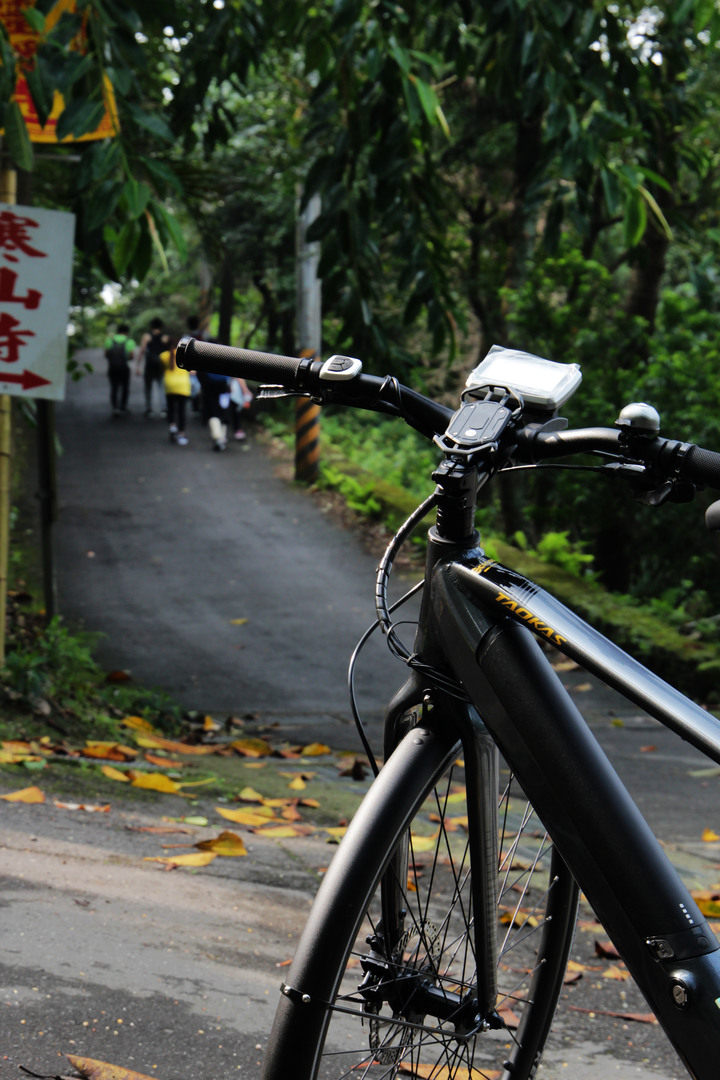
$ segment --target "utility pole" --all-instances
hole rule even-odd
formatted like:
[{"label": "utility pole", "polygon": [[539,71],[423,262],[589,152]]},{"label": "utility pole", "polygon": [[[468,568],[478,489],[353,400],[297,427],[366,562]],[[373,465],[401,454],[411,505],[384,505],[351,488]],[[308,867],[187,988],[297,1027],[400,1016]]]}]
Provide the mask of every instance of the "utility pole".
[{"label": "utility pole", "polygon": [[[311,197],[304,209],[298,213],[296,235],[297,277],[297,330],[299,355],[319,358],[321,349],[321,283],[317,275],[320,255],[320,245],[316,242],[307,242],[307,231],[320,212],[321,205],[319,195]],[[296,433],[295,478],[306,483],[312,483],[317,479],[319,463],[320,406],[305,397],[297,398],[295,427]]]}]

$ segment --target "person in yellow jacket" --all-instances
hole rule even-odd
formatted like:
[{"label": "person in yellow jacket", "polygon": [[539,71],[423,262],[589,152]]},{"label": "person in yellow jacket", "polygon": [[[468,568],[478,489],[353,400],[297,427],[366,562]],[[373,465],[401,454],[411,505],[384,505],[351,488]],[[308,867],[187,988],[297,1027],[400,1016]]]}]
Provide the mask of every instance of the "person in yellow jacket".
[{"label": "person in yellow jacket", "polygon": [[191,394],[191,384],[190,373],[175,364],[175,346],[160,354],[164,370],[164,386],[167,402],[167,416],[170,441],[182,446],[188,445],[188,439],[185,433],[185,421],[187,404]]}]

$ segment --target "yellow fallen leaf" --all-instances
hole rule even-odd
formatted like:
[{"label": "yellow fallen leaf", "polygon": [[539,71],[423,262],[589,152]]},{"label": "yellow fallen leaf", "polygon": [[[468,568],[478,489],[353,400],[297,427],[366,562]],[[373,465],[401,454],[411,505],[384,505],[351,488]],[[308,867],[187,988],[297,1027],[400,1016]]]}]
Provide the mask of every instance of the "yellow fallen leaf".
[{"label": "yellow fallen leaf", "polygon": [[162,773],[132,773],[132,786],[139,788],[167,793],[177,794],[181,793],[181,786]]},{"label": "yellow fallen leaf", "polygon": [[163,749],[175,753],[189,755],[199,755],[216,753],[222,747],[214,745],[193,745],[170,740],[154,735],[136,735],[135,740],[139,746],[148,749]]},{"label": "yellow fallen leaf", "polygon": [[258,835],[270,837],[276,839],[294,838],[302,836],[309,835],[315,831],[312,826],[306,825],[302,826],[296,825],[270,825],[255,830]]},{"label": "yellow fallen leaf", "polygon": [[304,790],[306,786],[306,782],[301,776],[297,776],[289,783],[288,787],[292,790]]},{"label": "yellow fallen leaf", "polygon": [[248,622],[248,618],[238,618],[230,620],[231,625],[243,625]]},{"label": "yellow fallen leaf", "polygon": [[235,823],[251,827],[266,824],[270,821],[275,819],[274,811],[271,808],[263,806],[254,806],[251,808],[227,809],[226,808],[216,807],[216,811],[225,818]]},{"label": "yellow fallen leaf", "polygon": [[89,1058],[72,1055],[65,1055],[70,1063],[84,1080],[151,1080],[147,1076],[125,1068]]},{"label": "yellow fallen leaf", "polygon": [[36,786],[32,786],[4,795],[0,796],[1,799],[29,804],[40,804],[45,802],[45,796],[41,789]]},{"label": "yellow fallen leaf", "polygon": [[322,756],[332,752],[330,747],[321,743],[316,742],[304,746],[301,750],[301,756]]},{"label": "yellow fallen leaf", "polygon": [[19,764],[28,761],[38,761],[42,760],[41,755],[34,755],[30,753],[9,751],[10,750],[0,749],[0,764]]},{"label": "yellow fallen leaf", "polygon": [[110,779],[121,782],[131,782],[131,778],[127,774],[127,773],[108,765],[101,766],[101,773]]},{"label": "yellow fallen leaf", "polygon": [[205,866],[212,862],[216,857],[216,853],[207,851],[199,851],[197,852],[184,855],[172,856],[165,856],[145,857],[143,861],[152,861],[168,865],[178,866],[197,867]]},{"label": "yellow fallen leaf", "polygon": [[150,722],[143,718],[138,716],[130,716],[122,719],[122,725],[131,729],[147,733],[156,733],[156,730]]},{"label": "yellow fallen leaf", "polygon": [[712,918],[720,918],[720,889],[710,889],[708,890],[696,890],[691,893],[698,906],[703,914]]},{"label": "yellow fallen leaf", "polygon": [[702,840],[705,842],[715,842],[720,840],[720,836],[710,828],[704,828],[702,836]]},{"label": "yellow fallen leaf", "polygon": [[221,730],[221,725],[216,722],[210,715],[205,715],[203,722],[203,730],[206,732],[217,731]]},{"label": "yellow fallen leaf", "polygon": [[626,981],[629,977],[629,972],[625,969],[619,967],[614,965],[605,970],[603,973],[603,978],[611,979],[619,981]]},{"label": "yellow fallen leaf", "polygon": [[414,852],[421,852],[434,850],[439,832],[437,832],[431,836],[421,836],[411,835],[411,847]]},{"label": "yellow fallen leaf", "polygon": [[247,850],[243,841],[237,834],[229,831],[224,831],[216,838],[199,842],[195,845],[199,850],[213,852],[219,856],[228,857],[237,857],[247,855]]},{"label": "yellow fallen leaf", "polygon": [[251,787],[247,786],[241,790],[238,796],[238,800],[246,802],[253,802],[264,803],[264,796]]},{"label": "yellow fallen leaf", "polygon": [[324,830],[331,836],[336,838],[340,838],[344,836],[347,831],[347,826],[340,826],[336,827],[328,827]]},{"label": "yellow fallen leaf", "polygon": [[235,751],[244,756],[249,757],[256,758],[268,756],[272,754],[272,747],[266,740],[254,737],[248,737],[233,741],[230,745]]}]

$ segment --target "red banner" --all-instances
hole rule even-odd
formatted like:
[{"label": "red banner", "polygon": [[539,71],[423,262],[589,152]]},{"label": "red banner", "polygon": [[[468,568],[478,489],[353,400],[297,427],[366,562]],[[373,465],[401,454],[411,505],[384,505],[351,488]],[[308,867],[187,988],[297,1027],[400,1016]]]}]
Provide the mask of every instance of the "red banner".
[{"label": "red banner", "polygon": [[[34,6],[34,0],[0,0],[0,20],[4,25],[11,45],[20,61],[20,69],[31,67],[36,51],[41,40],[41,35],[32,30],[24,16],[23,11]],[[40,123],[25,78],[20,74],[17,81],[14,99],[18,104],[26,124],[31,142],[58,143],[56,128],[58,119],[64,108],[64,101],[61,94],[55,92],[52,111],[44,127]],[[110,81],[104,76],[103,91],[106,112],[97,128],[78,137],[70,136],[63,139],[63,144],[72,142],[96,140],[115,136],[119,127],[113,90]],[[58,0],[45,18],[46,31],[50,31],[64,12],[75,12],[76,0]],[[78,51],[84,51],[84,35],[80,33],[71,46]]]}]

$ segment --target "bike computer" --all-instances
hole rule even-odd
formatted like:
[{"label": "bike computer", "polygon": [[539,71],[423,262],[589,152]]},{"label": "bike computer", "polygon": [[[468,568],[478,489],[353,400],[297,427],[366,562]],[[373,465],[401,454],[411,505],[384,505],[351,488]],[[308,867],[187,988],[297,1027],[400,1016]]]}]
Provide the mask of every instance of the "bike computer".
[{"label": "bike computer", "polygon": [[543,410],[555,411],[575,392],[583,377],[578,364],[562,364],[519,350],[493,345],[487,355],[468,377],[466,383],[468,389],[500,386],[519,394],[525,403]]}]

